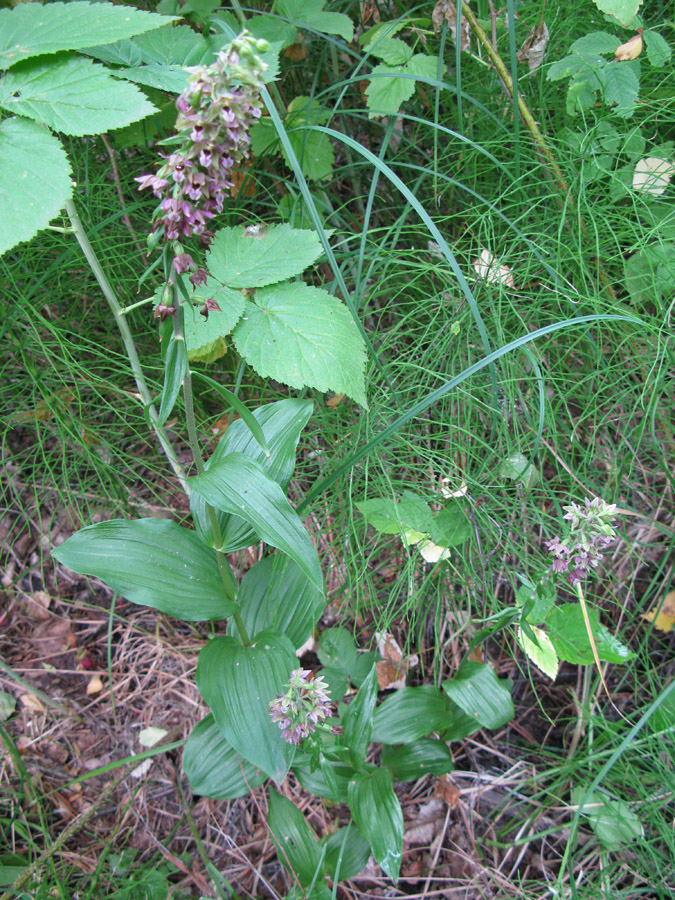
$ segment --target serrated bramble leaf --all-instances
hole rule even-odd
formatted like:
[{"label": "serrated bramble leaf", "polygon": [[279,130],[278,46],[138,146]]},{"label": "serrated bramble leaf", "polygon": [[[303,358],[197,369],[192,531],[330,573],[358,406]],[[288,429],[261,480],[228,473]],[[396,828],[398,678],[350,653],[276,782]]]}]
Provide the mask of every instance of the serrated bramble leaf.
[{"label": "serrated bramble leaf", "polygon": [[223,228],[216,233],[207,260],[207,269],[217,280],[231,288],[249,288],[266,286],[298,275],[321,255],[322,248],[316,232],[308,230],[296,230],[287,225],[277,225],[259,233],[240,228]]},{"label": "serrated bramble leaf", "polygon": [[139,84],[172,93],[179,94],[183,92],[187,86],[189,73],[183,68],[179,66],[172,66],[151,64],[133,68],[125,68],[114,72],[115,76]]},{"label": "serrated bramble leaf", "polygon": [[438,67],[438,58],[430,56],[426,54],[415,54],[407,63],[403,70],[422,78],[436,79]]},{"label": "serrated bramble leaf", "polygon": [[336,34],[344,38],[348,42],[353,41],[354,29],[352,21],[345,14],[324,11],[325,0],[280,0],[277,7],[279,14],[289,19],[294,23],[304,24],[320,32],[328,34]]},{"label": "serrated bramble leaf", "polygon": [[211,708],[215,721],[228,742],[247,760],[278,782],[283,781],[293,757],[294,746],[285,742],[277,725],[272,722],[269,712],[269,702],[282,694],[291,670],[297,661],[289,639],[267,631],[255,636],[252,644],[245,647],[232,637],[222,636],[211,640],[200,652],[197,670],[197,685],[202,696]]},{"label": "serrated bramble leaf", "polygon": [[605,32],[592,32],[576,40],[570,47],[570,52],[579,56],[590,63],[598,61],[605,62],[601,57],[605,54],[614,54],[616,50],[621,44],[621,40],[615,36]]},{"label": "serrated bramble leaf", "polygon": [[399,77],[404,70],[400,67],[394,67],[384,64],[379,64],[373,69],[369,77],[369,83],[366,93],[366,100],[370,118],[377,116],[397,114],[403,102],[408,100],[413,96],[415,89],[415,80],[408,77]]},{"label": "serrated bramble leaf", "polygon": [[413,50],[403,41],[397,38],[386,36],[369,43],[366,48],[371,55],[376,57],[385,63],[392,66],[404,65],[413,56]]},{"label": "serrated bramble leaf", "polygon": [[52,2],[48,4],[24,3],[12,9],[0,9],[0,68],[8,68],[20,61],[36,55],[52,53],[65,50],[76,50],[96,44],[110,43],[167,25],[179,17],[162,16],[130,7],[103,3],[75,2],[70,3]]},{"label": "serrated bramble leaf", "polygon": [[609,105],[616,105],[616,114],[625,118],[631,116],[635,110],[639,91],[640,75],[640,61],[636,59],[631,61],[610,64],[599,70],[597,74],[603,88],[605,102]]},{"label": "serrated bramble leaf", "polygon": [[0,106],[12,113],[22,115],[43,123],[57,131],[72,135],[98,134],[127,125],[156,111],[154,107],[134,85],[114,78],[101,66],[81,57],[67,56],[57,61],[28,60],[13,67],[0,83]]},{"label": "serrated bramble leaf", "polygon": [[620,23],[626,27],[631,25],[639,9],[644,0],[594,0],[595,5],[604,13],[615,17]]},{"label": "serrated bramble leaf", "polygon": [[404,491],[399,502],[394,499],[386,498],[375,498],[371,500],[359,501],[355,504],[368,523],[378,531],[385,534],[399,534],[407,529],[411,529],[424,535],[432,530],[432,514],[429,505],[420,497],[409,491]]},{"label": "serrated bramble leaf", "polygon": [[247,303],[242,319],[231,334],[238,353],[263,377],[271,377],[299,390],[308,386],[321,391],[333,391],[346,394],[367,408],[364,381],[366,356],[363,341],[347,308],[337,299],[321,289],[295,282],[281,284],[257,290],[253,303]]},{"label": "serrated bramble leaf", "polygon": [[225,338],[231,331],[239,320],[243,311],[245,302],[241,293],[217,284],[212,278],[207,283],[199,287],[193,295],[193,299],[204,304],[208,298],[214,298],[221,310],[210,311],[206,320],[199,309],[191,304],[184,304],[184,319],[185,337],[189,359],[196,358],[204,347],[220,338]]},{"label": "serrated bramble leaf", "polygon": [[72,197],[72,185],[70,165],[60,141],[44,127],[27,119],[18,117],[6,119],[0,123],[0,255],[19,243],[32,237],[63,209],[65,202]]},{"label": "serrated bramble leaf", "polygon": [[671,60],[672,52],[670,46],[660,33],[650,29],[646,29],[643,33],[643,38],[646,44],[646,54],[649,61],[654,67],[661,67]]}]

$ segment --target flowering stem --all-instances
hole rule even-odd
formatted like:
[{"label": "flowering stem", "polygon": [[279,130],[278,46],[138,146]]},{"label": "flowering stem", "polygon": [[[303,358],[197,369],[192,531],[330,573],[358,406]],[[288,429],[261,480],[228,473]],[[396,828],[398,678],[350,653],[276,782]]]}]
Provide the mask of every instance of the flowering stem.
[{"label": "flowering stem", "polygon": [[181,465],[165,430],[159,421],[159,417],[144,376],[131,331],[120,304],[100,264],[72,200],[66,200],[65,207],[75,236],[110,308],[119,330],[139,394],[161,447],[180,483],[182,489],[189,497],[189,488],[186,474]]}]

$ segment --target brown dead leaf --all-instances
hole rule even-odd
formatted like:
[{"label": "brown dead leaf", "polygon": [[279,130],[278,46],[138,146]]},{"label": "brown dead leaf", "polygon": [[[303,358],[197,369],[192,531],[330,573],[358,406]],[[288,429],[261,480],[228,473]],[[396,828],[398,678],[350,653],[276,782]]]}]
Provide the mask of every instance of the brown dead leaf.
[{"label": "brown dead leaf", "polygon": [[43,621],[51,618],[49,611],[49,607],[51,603],[51,596],[44,591],[37,591],[30,594],[19,594],[19,601],[24,607],[29,616],[35,621]]},{"label": "brown dead leaf", "polygon": [[401,689],[405,687],[408,668],[415,667],[419,661],[418,656],[405,657],[399,645],[392,634],[385,632],[376,634],[377,648],[382,660],[376,663],[377,678],[380,689]]},{"label": "brown dead leaf", "polygon": [[230,191],[232,197],[237,197],[242,191],[242,186],[245,184],[242,196],[249,198],[255,197],[256,187],[255,180],[250,175],[248,171],[253,162],[247,161],[241,168],[231,169],[229,177],[232,183]]},{"label": "brown dead leaf", "polygon": [[70,629],[70,624],[68,620],[51,618],[48,620],[40,623],[34,628],[30,639],[41,657],[54,657],[75,647],[75,638]]},{"label": "brown dead leaf", "polygon": [[[456,4],[455,0],[439,0],[435,6],[432,15],[432,21],[435,32],[440,33],[444,22],[448,22],[448,29],[455,44],[457,43],[456,32],[457,32],[456,19]],[[464,51],[468,50],[470,45],[470,31],[469,24],[466,18],[462,15],[460,23],[460,49]]]},{"label": "brown dead leaf", "polygon": [[345,395],[341,393],[336,393],[330,398],[326,402],[326,406],[331,409],[336,409],[344,399]]},{"label": "brown dead leaf", "polygon": [[14,424],[26,424],[32,422],[48,422],[54,415],[57,408],[62,408],[72,402],[75,398],[75,394],[71,393],[70,388],[62,387],[48,401],[45,399],[39,400],[31,409],[27,409],[17,413],[14,417]]},{"label": "brown dead leaf", "polygon": [[370,0],[362,0],[360,5],[361,17],[361,22],[365,25],[372,20],[374,24],[380,23],[381,19],[380,12],[376,5]]},{"label": "brown dead leaf", "polygon": [[639,33],[632,37],[626,42],[618,47],[615,51],[615,61],[626,61],[635,59],[642,53],[643,45],[642,35]]},{"label": "brown dead leaf", "polygon": [[649,612],[640,615],[644,620],[654,623],[654,628],[665,633],[672,631],[675,626],[675,591],[671,591],[665,597],[662,605],[658,602]]},{"label": "brown dead leaf", "polygon": [[434,796],[441,798],[454,811],[460,799],[460,791],[452,781],[450,777],[447,773],[446,775],[440,776],[434,790]]},{"label": "brown dead leaf", "polygon": [[534,71],[540,66],[543,60],[549,39],[549,31],[545,23],[542,21],[531,30],[517,54],[518,61],[522,63],[528,62],[530,72]]},{"label": "brown dead leaf", "polygon": [[296,42],[287,47],[283,52],[285,57],[295,62],[301,61],[307,58],[308,54],[308,49],[305,43],[301,41],[296,41]]}]

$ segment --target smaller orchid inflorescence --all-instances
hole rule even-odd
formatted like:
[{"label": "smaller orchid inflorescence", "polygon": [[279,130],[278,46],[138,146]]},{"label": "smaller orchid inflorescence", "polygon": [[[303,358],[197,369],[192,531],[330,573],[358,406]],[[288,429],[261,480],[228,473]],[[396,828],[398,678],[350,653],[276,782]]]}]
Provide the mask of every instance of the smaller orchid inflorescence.
[{"label": "smaller orchid inflorescence", "polygon": [[296,669],[291,672],[288,684],[284,694],[271,701],[269,708],[272,719],[282,730],[282,736],[285,741],[296,745],[309,736],[332,712],[331,698],[325,682],[321,676],[312,679],[310,670]]},{"label": "smaller orchid inflorescence", "polygon": [[177,99],[176,135],[160,143],[173,147],[171,154],[161,154],[165,162],[156,173],[138,177],[139,189],[151,188],[156,197],[161,201],[154,214],[150,241],[155,244],[164,238],[173,252],[172,267],[176,274],[191,272],[190,279],[195,286],[206,281],[207,271],[197,267],[191,255],[179,244],[182,239],[197,236],[202,247],[208,247],[214,234],[207,227],[212,218],[223,210],[224,199],[232,184],[230,177],[233,168],[241,165],[248,153],[250,127],[261,115],[261,92],[266,64],[259,55],[270,46],[244,31],[218,54],[216,61],[209,65],[191,67],[188,87]]},{"label": "smaller orchid inflorescence", "polygon": [[[596,568],[604,556],[600,551],[608,546],[616,537],[616,532],[612,525],[617,505],[607,503],[599,498],[585,500],[583,508],[575,503],[565,507],[566,514],[563,519],[570,522],[569,530],[565,542],[558,536],[543,544],[554,557],[551,568],[554,573],[568,572],[567,578],[570,585],[574,587],[580,583],[592,569]],[[571,562],[574,568],[569,569]]]}]

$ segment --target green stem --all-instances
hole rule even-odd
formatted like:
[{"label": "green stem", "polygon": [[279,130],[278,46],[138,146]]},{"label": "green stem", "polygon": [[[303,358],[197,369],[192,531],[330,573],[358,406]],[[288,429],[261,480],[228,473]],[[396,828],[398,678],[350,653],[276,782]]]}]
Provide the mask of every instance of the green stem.
[{"label": "green stem", "polygon": [[[192,381],[192,373],[188,367],[182,383],[185,416],[189,445],[198,474],[203,474],[205,469],[197,432]],[[237,584],[233,573],[224,553],[218,548],[221,544],[221,532],[214,507],[206,502],[206,510],[216,550],[216,556],[220,574],[226,595],[234,605],[237,601]],[[235,607],[232,614],[238,629],[242,641],[245,645],[250,642],[239,607]],[[182,314],[173,316],[174,335],[178,339],[183,339]],[[173,284],[173,306],[180,311],[180,301],[177,285]]]},{"label": "green stem", "polygon": [[189,497],[189,488],[186,474],[181,465],[166,432],[159,421],[158,413],[154,404],[144,376],[132,334],[117,297],[106,276],[91,244],[72,200],[67,200],[65,206],[74,233],[92,271],[111,310],[121,335],[138,391],[160,445],[184,491]]}]

